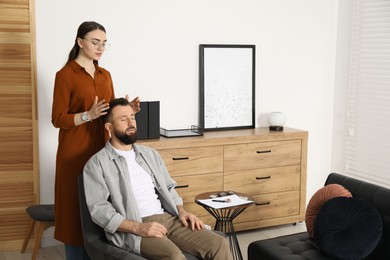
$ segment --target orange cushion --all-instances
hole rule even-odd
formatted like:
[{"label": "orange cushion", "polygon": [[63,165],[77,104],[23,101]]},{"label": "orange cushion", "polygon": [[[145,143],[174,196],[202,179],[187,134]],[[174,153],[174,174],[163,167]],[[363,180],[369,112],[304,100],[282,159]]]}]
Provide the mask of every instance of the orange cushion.
[{"label": "orange cushion", "polygon": [[352,197],[352,195],[346,188],[341,185],[337,184],[330,184],[323,187],[316,192],[312,197],[309,202],[306,210],[305,221],[308,233],[313,239],[314,227],[314,222],[323,204],[330,199],[337,197]]}]

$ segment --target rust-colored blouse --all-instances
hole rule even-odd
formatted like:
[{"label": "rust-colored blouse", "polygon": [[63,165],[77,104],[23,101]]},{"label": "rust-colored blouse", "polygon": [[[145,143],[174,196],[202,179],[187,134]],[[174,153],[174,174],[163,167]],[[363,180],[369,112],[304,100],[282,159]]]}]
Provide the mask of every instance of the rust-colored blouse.
[{"label": "rust-colored blouse", "polygon": [[108,102],[114,98],[114,92],[112,80],[110,73],[106,70],[96,65],[96,71],[93,79],[84,68],[74,61],[67,63],[56,75],[53,98],[52,111],[52,122],[55,127],[59,129],[59,134],[56,164],[55,191],[55,229],[54,238],[68,245],[80,246],[84,243],[81,228],[78,197],[77,176],[82,174],[84,166],[88,159],[102,148],[109,137],[105,130],[101,118],[77,126],[73,123],[75,114],[88,111],[92,106],[97,95],[99,100],[104,99]]}]

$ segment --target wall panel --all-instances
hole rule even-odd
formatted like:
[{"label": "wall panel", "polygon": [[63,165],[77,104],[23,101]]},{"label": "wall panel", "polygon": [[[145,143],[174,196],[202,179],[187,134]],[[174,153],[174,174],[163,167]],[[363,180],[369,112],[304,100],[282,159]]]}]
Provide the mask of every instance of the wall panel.
[{"label": "wall panel", "polygon": [[0,251],[13,250],[20,250],[29,221],[25,210],[28,206],[39,202],[39,193],[37,131],[35,70],[35,43],[34,0],[0,0],[0,124],[0,246]]}]

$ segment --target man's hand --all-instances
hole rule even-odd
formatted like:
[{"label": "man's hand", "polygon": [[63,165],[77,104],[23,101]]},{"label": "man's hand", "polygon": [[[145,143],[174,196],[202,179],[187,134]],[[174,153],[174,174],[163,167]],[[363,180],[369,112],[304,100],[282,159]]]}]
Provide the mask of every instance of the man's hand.
[{"label": "man's hand", "polygon": [[179,219],[185,227],[187,227],[189,222],[191,225],[191,229],[194,230],[196,229],[199,230],[204,228],[204,223],[193,214],[190,213],[185,210],[184,209],[182,206],[177,206],[177,207],[179,214]]},{"label": "man's hand", "polygon": [[137,228],[136,226],[135,234],[136,234],[142,237],[162,237],[166,236],[167,232],[167,230],[164,225],[160,224],[156,222],[148,222],[144,223],[138,223]]},{"label": "man's hand", "polygon": [[137,222],[126,219],[120,225],[118,229],[120,231],[129,232],[142,237],[162,237],[166,236],[167,232],[167,230],[164,225],[160,224],[156,222],[147,222],[145,223]]}]

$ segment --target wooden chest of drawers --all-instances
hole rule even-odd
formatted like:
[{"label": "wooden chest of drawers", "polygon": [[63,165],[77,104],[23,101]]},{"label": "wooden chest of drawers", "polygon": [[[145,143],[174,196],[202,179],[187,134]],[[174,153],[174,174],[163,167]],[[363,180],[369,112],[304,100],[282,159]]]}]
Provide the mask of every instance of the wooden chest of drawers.
[{"label": "wooden chest of drawers", "polygon": [[255,200],[255,205],[248,208],[234,220],[236,230],[242,230],[303,221],[306,207],[306,175],[307,143],[308,133],[304,131],[286,128],[281,132],[273,132],[264,127],[252,129],[207,132],[202,136],[195,137],[167,138],[161,137],[160,139],[139,141],[138,143],[150,146],[158,150],[164,161],[172,177],[178,183],[177,190],[184,200],[184,206],[188,211],[197,214],[206,223],[213,226],[215,221],[203,208],[194,202],[194,198],[197,194],[210,191],[231,190],[248,194]]},{"label": "wooden chest of drawers", "polygon": [[223,190],[223,146],[211,146],[209,147],[200,147],[161,149],[158,150],[164,161],[172,177],[177,183],[176,190],[183,199],[185,209],[190,212],[195,214],[208,224],[213,222],[213,217],[208,214],[207,211],[194,202],[194,197],[200,193],[215,190]]}]

